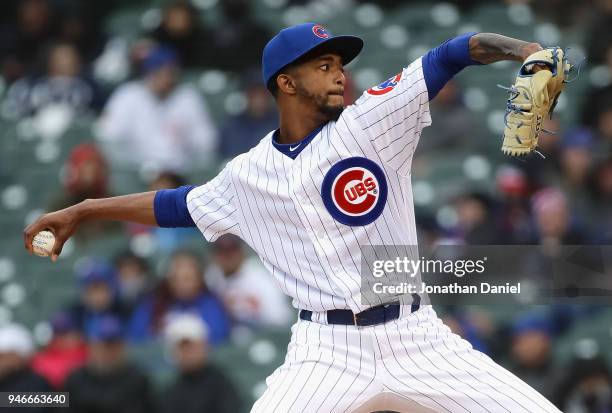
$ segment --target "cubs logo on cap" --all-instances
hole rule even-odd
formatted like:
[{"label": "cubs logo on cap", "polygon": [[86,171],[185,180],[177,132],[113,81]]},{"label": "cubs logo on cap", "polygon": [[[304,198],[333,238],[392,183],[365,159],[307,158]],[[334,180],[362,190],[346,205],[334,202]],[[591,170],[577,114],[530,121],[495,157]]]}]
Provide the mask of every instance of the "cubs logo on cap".
[{"label": "cubs logo on cap", "polygon": [[381,167],[369,159],[361,157],[352,157],[340,161],[331,167],[325,176],[322,185],[322,196],[325,207],[333,218],[345,225],[354,226],[363,226],[374,222],[381,214],[384,209],[387,197],[387,187],[386,178]]},{"label": "cubs logo on cap", "polygon": [[320,25],[314,25],[312,28],[313,33],[318,37],[325,39],[329,38],[330,36],[326,29],[322,26]]},{"label": "cubs logo on cap", "polygon": [[376,95],[376,96],[385,94],[389,92],[394,89],[401,79],[402,75],[402,71],[396,75],[386,80],[380,84],[371,88],[367,90],[367,93],[372,95]]}]

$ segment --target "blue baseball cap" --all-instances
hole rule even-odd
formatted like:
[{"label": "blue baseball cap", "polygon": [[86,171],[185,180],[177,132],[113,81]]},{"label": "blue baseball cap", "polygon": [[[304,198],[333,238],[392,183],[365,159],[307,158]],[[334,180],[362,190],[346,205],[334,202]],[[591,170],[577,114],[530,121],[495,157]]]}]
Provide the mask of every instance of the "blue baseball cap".
[{"label": "blue baseball cap", "polygon": [[321,25],[314,23],[305,23],[286,28],[282,30],[268,42],[263,51],[262,68],[264,84],[267,85],[271,78],[283,68],[292,63],[309,52],[323,45],[331,51],[337,52],[341,56],[343,64],[347,64],[355,58],[361,51],[364,43],[361,38],[348,35],[334,36]]},{"label": "blue baseball cap", "polygon": [[157,46],[150,51],[144,59],[142,63],[142,69],[145,74],[153,72],[165,66],[170,65],[174,65],[178,64],[178,56],[176,52],[171,48],[163,46]]},{"label": "blue baseball cap", "polygon": [[100,282],[105,283],[110,287],[114,287],[116,276],[115,269],[105,261],[94,258],[90,258],[79,265],[76,271],[77,280],[80,287],[83,288],[87,287],[92,284]]},{"label": "blue baseball cap", "polygon": [[547,318],[543,315],[537,314],[525,314],[518,318],[514,323],[512,327],[512,332],[514,336],[518,336],[527,332],[541,332],[548,335],[551,335],[553,330],[552,322]]}]

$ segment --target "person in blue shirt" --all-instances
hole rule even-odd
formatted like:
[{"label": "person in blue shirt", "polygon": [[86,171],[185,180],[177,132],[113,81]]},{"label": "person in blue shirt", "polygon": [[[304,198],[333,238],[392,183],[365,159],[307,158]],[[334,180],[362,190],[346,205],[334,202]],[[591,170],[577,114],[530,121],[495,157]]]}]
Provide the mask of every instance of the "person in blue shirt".
[{"label": "person in blue shirt", "polygon": [[128,332],[129,339],[134,342],[145,341],[155,337],[162,332],[164,327],[173,316],[189,313],[199,316],[207,326],[209,333],[209,342],[214,345],[224,342],[229,336],[231,324],[229,316],[220,300],[213,294],[207,290],[203,281],[203,268],[198,256],[186,251],[179,251],[173,255],[165,277],[149,297],[145,298],[134,312],[129,323]]}]

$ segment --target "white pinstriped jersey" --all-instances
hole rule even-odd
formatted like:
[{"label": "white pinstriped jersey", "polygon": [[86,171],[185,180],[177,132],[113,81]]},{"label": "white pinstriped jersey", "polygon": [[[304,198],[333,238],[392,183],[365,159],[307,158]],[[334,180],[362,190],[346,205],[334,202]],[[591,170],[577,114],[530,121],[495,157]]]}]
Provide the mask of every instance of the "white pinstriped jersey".
[{"label": "white pinstriped jersey", "polygon": [[410,173],[413,154],[423,128],[431,123],[427,91],[420,57],[394,77],[367,91],[352,105],[347,107],[337,121],[331,121],[292,159],[275,148],[272,143],[273,131],[264,137],[256,147],[232,160],[213,180],[189,192],[186,202],[192,218],[207,240],[213,241],[227,232],[240,237],[253,248],[276,279],[282,290],[293,298],[294,307],[316,311],[348,308],[355,312],[362,311],[374,304],[361,302],[360,284],[361,280],[360,245],[416,245],[417,241]]}]

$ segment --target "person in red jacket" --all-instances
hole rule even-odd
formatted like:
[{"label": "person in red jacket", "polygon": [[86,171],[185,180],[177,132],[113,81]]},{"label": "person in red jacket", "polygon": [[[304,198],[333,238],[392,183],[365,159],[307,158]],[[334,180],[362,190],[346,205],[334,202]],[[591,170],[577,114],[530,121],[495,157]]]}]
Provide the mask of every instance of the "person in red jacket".
[{"label": "person in red jacket", "polygon": [[80,333],[75,322],[68,312],[60,312],[52,318],[51,323],[53,331],[53,337],[47,346],[35,355],[32,360],[32,369],[47,380],[54,389],[61,389],[68,375],[74,370],[84,365],[87,358],[87,346]]}]

